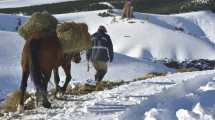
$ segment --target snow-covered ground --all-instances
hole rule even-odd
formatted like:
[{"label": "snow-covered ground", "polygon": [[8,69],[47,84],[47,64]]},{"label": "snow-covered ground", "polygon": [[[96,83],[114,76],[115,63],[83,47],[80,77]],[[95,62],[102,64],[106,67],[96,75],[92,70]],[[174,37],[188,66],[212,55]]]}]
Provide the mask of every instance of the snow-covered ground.
[{"label": "snow-covered ground", "polygon": [[61,119],[66,120],[87,120],[85,119],[94,120],[161,120],[214,120],[215,116],[215,102],[213,98],[215,97],[215,84],[214,80],[215,72],[214,70],[212,71],[195,72],[187,73],[181,73],[165,76],[167,77],[159,77],[143,81],[139,81],[124,85],[114,89],[91,93],[83,96],[71,96],[69,95],[65,96],[64,100],[52,100],[53,109],[39,108],[31,111],[27,111],[22,114],[12,113],[7,114],[1,119],[22,119],[29,120],[33,119],[38,120],[40,119],[55,120]]},{"label": "snow-covered ground", "polygon": [[[50,119],[97,120],[116,120],[120,119],[125,120],[173,120],[177,119],[182,120],[211,120],[215,119],[215,84],[214,80],[215,74],[215,70],[208,71],[170,74],[166,76],[149,79],[142,81],[132,82],[126,85],[120,86],[114,89],[91,93],[83,96],[75,96],[65,95],[65,101],[55,100],[52,101],[53,108],[49,109],[39,108],[31,111],[27,111],[22,114],[11,113],[3,115],[0,119]],[[185,14],[169,15],[159,15],[143,13],[135,13],[136,18],[130,20],[120,19],[120,14],[118,10],[114,10],[115,17],[101,17],[97,15],[100,11],[81,12],[75,13],[55,15],[61,22],[69,21],[84,22],[88,24],[90,33],[94,33],[101,24],[106,26],[109,33],[113,41],[115,53],[115,59],[110,65],[109,70],[104,80],[124,80],[129,81],[142,76],[146,73],[151,72],[168,72],[172,70],[159,63],[150,62],[151,59],[161,59],[166,58],[178,60],[193,59],[215,59],[215,54],[214,37],[215,29],[214,14],[208,11],[194,12]],[[0,34],[1,38],[0,51],[0,98],[10,91],[18,88],[19,82],[21,77],[20,60],[20,55],[24,41],[15,31],[19,17],[24,22],[27,17],[12,15],[0,14]],[[83,55],[83,61],[79,64],[72,64],[72,71],[73,79],[72,83],[77,82],[84,82],[90,77],[92,80],[95,71],[92,68],[89,74],[87,71],[87,63]],[[62,80],[65,77],[62,71],[60,72]],[[175,30],[182,27],[183,31]]]},{"label": "snow-covered ground", "polygon": [[50,4],[63,2],[72,1],[78,1],[76,0],[1,0],[0,3],[0,8],[15,8],[22,7],[33,6],[46,4]]},{"label": "snow-covered ground", "polygon": [[155,94],[151,96],[145,101],[143,101],[140,105],[136,106],[131,109],[127,110],[123,115],[122,119],[125,120],[138,120],[142,119],[149,120],[176,120],[174,119],[183,120],[214,120],[215,116],[215,102],[213,99],[215,96],[215,91],[214,87],[215,84],[214,71],[204,71],[206,72],[195,73],[191,73],[192,78],[186,80],[182,78],[183,81],[177,85],[171,88],[162,91],[162,93]]}]

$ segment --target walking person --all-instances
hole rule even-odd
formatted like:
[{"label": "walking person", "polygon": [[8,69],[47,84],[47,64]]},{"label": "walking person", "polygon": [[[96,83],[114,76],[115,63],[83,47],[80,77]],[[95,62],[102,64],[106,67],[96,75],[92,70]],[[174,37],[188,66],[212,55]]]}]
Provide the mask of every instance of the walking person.
[{"label": "walking person", "polygon": [[92,48],[87,51],[86,56],[87,60],[91,62],[96,71],[95,77],[96,85],[96,91],[103,90],[103,86],[102,86],[101,82],[107,72],[108,67],[108,63],[113,61],[114,54],[113,51],[113,45],[109,35],[108,36],[107,31],[105,27],[101,25],[98,29],[96,33],[95,33],[91,36]]},{"label": "walking person", "polygon": [[122,11],[122,19],[127,18],[129,19],[135,17],[133,15],[133,11],[132,0],[126,0]]}]

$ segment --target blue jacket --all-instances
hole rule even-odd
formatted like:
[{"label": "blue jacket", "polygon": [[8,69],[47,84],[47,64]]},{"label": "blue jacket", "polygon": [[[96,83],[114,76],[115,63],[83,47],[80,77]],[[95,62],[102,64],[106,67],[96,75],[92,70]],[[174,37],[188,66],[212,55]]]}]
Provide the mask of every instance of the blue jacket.
[{"label": "blue jacket", "polygon": [[92,47],[87,51],[86,56],[87,60],[94,61],[101,61],[108,62],[108,61],[112,62],[114,54],[113,51],[113,45],[109,35],[103,32],[98,32],[94,33],[91,37]]}]

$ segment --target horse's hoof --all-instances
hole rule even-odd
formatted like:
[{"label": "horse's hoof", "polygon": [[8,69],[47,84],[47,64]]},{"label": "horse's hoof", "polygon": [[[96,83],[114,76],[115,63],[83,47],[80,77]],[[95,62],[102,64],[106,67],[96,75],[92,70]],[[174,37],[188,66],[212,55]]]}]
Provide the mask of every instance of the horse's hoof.
[{"label": "horse's hoof", "polygon": [[56,89],[55,96],[56,98],[60,98],[65,94],[66,90],[64,87],[59,87]]},{"label": "horse's hoof", "polygon": [[19,113],[23,113],[24,111],[24,106],[19,104],[17,108],[17,112]]},{"label": "horse's hoof", "polygon": [[61,89],[62,94],[64,95],[66,93],[66,89],[67,88],[63,87]]},{"label": "horse's hoof", "polygon": [[63,94],[62,92],[57,92],[56,97],[56,98],[60,98],[64,95]]},{"label": "horse's hoof", "polygon": [[43,102],[43,107],[47,108],[51,108],[51,103],[47,101],[48,102]]}]

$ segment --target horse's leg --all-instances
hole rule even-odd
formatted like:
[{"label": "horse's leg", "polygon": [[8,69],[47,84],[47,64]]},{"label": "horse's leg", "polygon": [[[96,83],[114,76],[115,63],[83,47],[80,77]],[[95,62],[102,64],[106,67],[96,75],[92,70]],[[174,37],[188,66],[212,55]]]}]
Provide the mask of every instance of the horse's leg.
[{"label": "horse's leg", "polygon": [[41,92],[43,99],[42,104],[43,102],[43,106],[47,108],[51,107],[51,103],[49,102],[47,97],[48,95],[48,91],[47,90],[48,86],[48,82],[49,82],[51,76],[51,72],[45,72],[47,73],[43,73],[43,82],[45,86],[45,91],[43,91]]},{"label": "horse's leg", "polygon": [[50,108],[51,107],[51,103],[49,102],[47,97],[48,95],[47,89],[49,80],[50,80],[51,74],[51,72],[46,73],[48,72],[44,73],[41,73],[41,77],[40,81],[41,79],[42,88],[39,88],[41,89],[35,88],[37,89],[36,94],[37,102],[37,106],[40,107],[42,106],[46,108]]},{"label": "horse's leg", "polygon": [[60,79],[58,69],[58,67],[54,68],[53,72],[54,70],[54,80],[56,88],[55,96],[57,93],[57,92],[61,91],[60,90],[60,86],[59,85]]},{"label": "horse's leg", "polygon": [[45,84],[45,88],[47,91],[48,85],[49,80],[50,82],[51,73],[52,72],[48,72],[44,74],[44,78],[45,82],[44,80]]},{"label": "horse's leg", "polygon": [[62,88],[62,92],[64,93],[65,92],[68,85],[71,80],[72,76],[71,75],[71,60],[68,60],[67,62],[62,65],[62,67],[66,75],[66,79],[64,84]]},{"label": "horse's leg", "polygon": [[29,47],[29,65],[31,78],[36,88],[36,99],[37,105],[38,107],[43,106],[50,109],[51,105],[48,101],[47,96],[47,92],[45,82],[45,78],[42,74],[41,70],[39,66],[41,63],[40,59],[39,58],[40,45],[40,41],[36,39],[30,39],[29,42],[30,40]]},{"label": "horse's leg", "polygon": [[27,70],[23,70],[22,75],[22,79],[20,87],[21,97],[20,98],[20,102],[17,109],[18,112],[23,112],[24,110],[24,99],[25,93],[27,86],[27,82],[29,75],[29,71],[27,67]]}]

